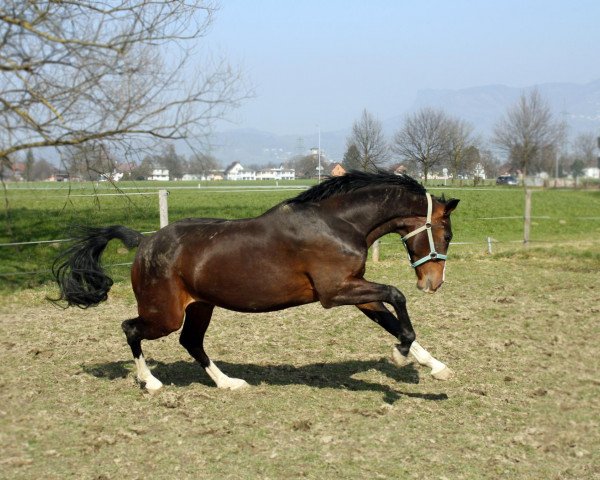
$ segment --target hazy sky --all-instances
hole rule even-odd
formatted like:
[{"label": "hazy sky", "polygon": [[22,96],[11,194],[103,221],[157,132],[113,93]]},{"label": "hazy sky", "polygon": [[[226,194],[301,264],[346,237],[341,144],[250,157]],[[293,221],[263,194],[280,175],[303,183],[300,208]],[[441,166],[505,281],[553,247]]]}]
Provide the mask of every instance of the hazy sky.
[{"label": "hazy sky", "polygon": [[256,95],[230,117],[235,123],[224,128],[254,128],[281,134],[302,134],[314,132],[319,124],[322,131],[337,130],[349,127],[365,108],[382,120],[404,113],[421,89],[457,89],[494,84],[522,87],[540,83],[563,82],[585,83],[600,78],[600,0],[489,1],[445,0],[425,1],[359,0],[223,0],[215,22],[206,40],[210,49],[223,54],[234,64],[240,65],[255,89]]}]

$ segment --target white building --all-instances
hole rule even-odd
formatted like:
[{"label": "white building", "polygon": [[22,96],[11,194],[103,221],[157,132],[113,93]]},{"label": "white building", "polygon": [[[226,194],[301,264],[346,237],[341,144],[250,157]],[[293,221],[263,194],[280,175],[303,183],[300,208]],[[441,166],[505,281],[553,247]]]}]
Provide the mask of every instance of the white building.
[{"label": "white building", "polygon": [[256,173],[256,180],[295,180],[295,169],[289,169],[285,168],[281,165],[277,168],[272,168],[264,169]]},{"label": "white building", "polygon": [[151,174],[148,178],[148,180],[163,181],[169,181],[169,171],[168,169],[160,168],[154,168]]},{"label": "white building", "polygon": [[191,181],[206,180],[205,176],[204,175],[196,174],[191,174],[187,173],[182,176],[182,181]]},{"label": "white building", "polygon": [[477,177],[483,180],[487,179],[486,178],[486,175],[485,170],[482,164],[481,163],[477,163],[474,168],[473,173],[473,175],[476,179]]},{"label": "white building", "polygon": [[583,169],[584,177],[596,179],[600,179],[600,168],[596,167],[591,167]]},{"label": "white building", "polygon": [[290,168],[284,168],[282,164],[279,168],[269,168],[263,169],[257,172],[245,169],[239,162],[234,162],[225,169],[224,175],[224,179],[229,180],[272,180],[276,181],[283,180],[295,180],[295,170]]},{"label": "white building", "polygon": [[226,168],[225,173],[225,180],[256,180],[256,172],[252,171],[245,170],[243,166],[239,162],[235,162]]},{"label": "white building", "polygon": [[111,173],[107,173],[101,174],[100,178],[99,180],[103,182],[106,181],[110,181],[117,182],[121,180],[123,178],[124,174],[115,170]]}]

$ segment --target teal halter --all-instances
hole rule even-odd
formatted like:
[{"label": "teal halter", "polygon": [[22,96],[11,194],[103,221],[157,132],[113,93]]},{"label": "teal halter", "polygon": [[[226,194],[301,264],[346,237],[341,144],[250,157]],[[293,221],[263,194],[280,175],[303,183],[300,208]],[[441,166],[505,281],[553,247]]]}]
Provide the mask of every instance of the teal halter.
[{"label": "teal halter", "polygon": [[447,260],[447,255],[436,252],[431,229],[432,227],[431,221],[432,211],[432,201],[430,193],[425,193],[428,205],[427,210],[426,224],[414,230],[403,237],[402,240],[408,252],[408,247],[406,241],[407,239],[412,237],[423,231],[427,231],[429,242],[430,250],[429,254],[414,262],[412,262],[409,255],[409,260],[413,269],[431,260]]}]

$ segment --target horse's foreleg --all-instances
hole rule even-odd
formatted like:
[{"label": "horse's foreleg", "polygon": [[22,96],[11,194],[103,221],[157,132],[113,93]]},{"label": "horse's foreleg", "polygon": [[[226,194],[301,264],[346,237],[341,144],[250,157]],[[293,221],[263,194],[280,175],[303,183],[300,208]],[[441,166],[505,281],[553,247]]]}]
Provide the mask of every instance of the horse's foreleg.
[{"label": "horse's foreleg", "polygon": [[[361,278],[355,278],[338,287],[332,295],[327,295],[327,292],[320,292],[320,301],[325,308],[342,305],[355,305],[369,317],[400,341],[398,348],[403,355],[407,357],[411,345],[415,339],[415,333],[406,308],[406,298],[398,289],[392,286],[369,282]],[[384,302],[393,306],[397,316],[392,315],[383,304]]]},{"label": "horse's foreleg", "polygon": [[[435,379],[442,380],[447,380],[451,378],[454,372],[442,362],[435,358],[416,341],[411,346],[410,353],[417,361],[421,365],[429,367],[431,370],[431,374]],[[395,364],[399,366],[404,366],[407,360],[406,357],[402,356],[395,346],[392,351],[392,358]]]},{"label": "horse's foreleg", "polygon": [[[401,326],[400,322],[386,307],[382,302],[373,302],[368,304],[356,305],[364,314],[396,338],[400,338]],[[392,357],[395,364],[400,367],[408,364],[408,358],[409,348],[402,348],[400,344],[393,347],[393,355]]]},{"label": "horse's foreleg", "polygon": [[151,393],[158,391],[163,385],[157,378],[153,376],[146,363],[142,352],[141,343],[143,336],[140,332],[140,325],[142,321],[139,317],[134,319],[124,321],[122,324],[122,328],[126,336],[129,345],[132,351],[137,372],[137,380]]},{"label": "horse's foreleg", "polygon": [[[357,306],[362,312],[385,329],[387,331],[398,338],[401,327],[399,321],[382,303],[376,302]],[[408,352],[416,359],[419,364],[427,366],[431,369],[431,375],[435,378],[441,380],[446,380],[451,377],[452,371],[443,363],[436,359],[417,342],[413,340]],[[399,345],[393,347],[392,352],[392,359],[397,366],[402,367],[408,363],[407,355],[402,355]]]},{"label": "horse's foreleg", "polygon": [[[416,360],[420,364],[429,367],[431,370],[431,375],[438,380],[447,380],[451,378],[453,374],[452,370],[443,363],[435,358],[417,342],[415,341],[411,344],[410,353]],[[394,351],[398,351],[395,348]]]},{"label": "horse's foreleg", "polygon": [[207,355],[204,349],[203,344],[205,334],[210,322],[214,306],[212,305],[199,302],[191,303],[187,308],[184,325],[180,337],[180,344],[185,347],[193,358],[198,361],[218,388],[234,390],[249,386],[243,379],[231,378],[224,374],[210,359]]},{"label": "horse's foreleg", "polygon": [[368,317],[383,328],[394,337],[399,338],[401,334],[401,326],[399,320],[387,309],[383,303],[377,302],[371,302],[373,303],[355,305]]},{"label": "horse's foreleg", "polygon": [[[412,342],[408,344],[409,348],[407,352],[406,348],[407,344],[402,342],[402,336],[400,336],[401,344],[397,346],[393,350],[393,354],[396,354],[395,361],[401,364],[401,355],[404,355],[404,360],[409,352],[416,360],[419,364],[427,366],[431,369],[431,375],[438,380],[447,380],[451,377],[453,372],[444,364],[435,358],[417,342],[413,338]],[[406,307],[406,302],[404,297],[395,287],[390,287],[393,301],[391,302],[397,313],[400,325],[408,325],[412,328]]]}]

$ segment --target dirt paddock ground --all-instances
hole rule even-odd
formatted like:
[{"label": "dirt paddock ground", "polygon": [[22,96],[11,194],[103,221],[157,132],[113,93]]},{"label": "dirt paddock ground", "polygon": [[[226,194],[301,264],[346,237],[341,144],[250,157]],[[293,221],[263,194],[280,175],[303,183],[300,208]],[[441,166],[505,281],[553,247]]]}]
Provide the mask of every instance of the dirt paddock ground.
[{"label": "dirt paddock ground", "polygon": [[245,379],[252,387],[238,392],[219,391],[179,345],[177,334],[143,345],[152,371],[166,386],[157,395],[146,394],[134,381],[133,362],[119,323],[136,314],[129,284],[116,284],[108,302],[97,308],[59,310],[43,300],[52,288],[21,291],[0,299],[0,477],[8,479],[107,479],[184,478],[231,479],[267,478],[580,479],[600,478],[600,378],[599,374],[600,254],[596,246],[564,254],[530,251],[499,257],[464,255],[448,263],[448,282],[438,294],[426,296],[414,289],[414,278],[401,257],[369,265],[368,278],[399,286],[407,296],[409,309],[420,342],[456,372],[449,382],[436,381],[414,363],[399,369],[387,361],[394,341],[353,307],[324,310],[318,304],[266,314],[249,315],[217,310],[206,338],[207,352],[225,373]]}]

